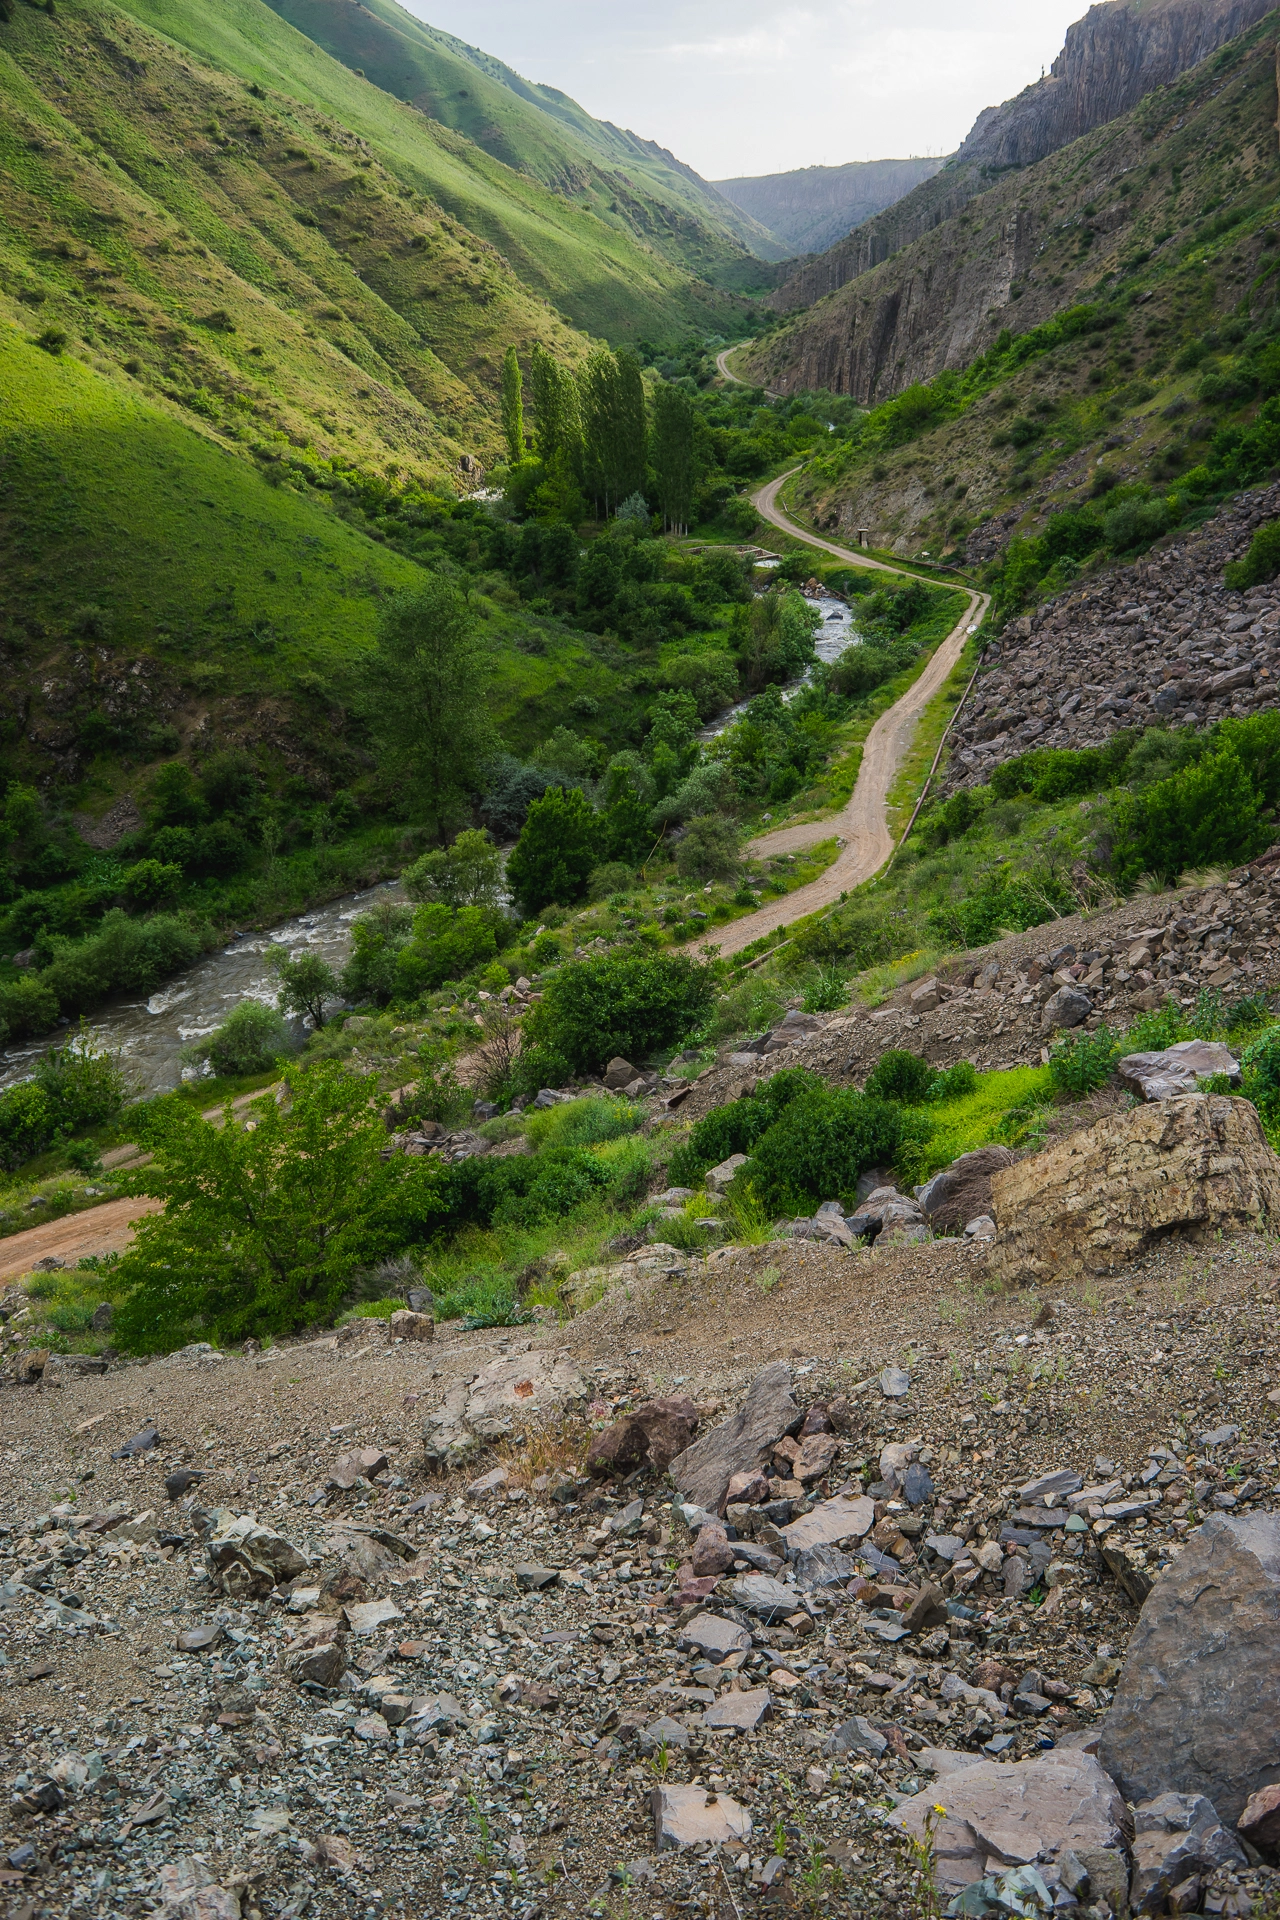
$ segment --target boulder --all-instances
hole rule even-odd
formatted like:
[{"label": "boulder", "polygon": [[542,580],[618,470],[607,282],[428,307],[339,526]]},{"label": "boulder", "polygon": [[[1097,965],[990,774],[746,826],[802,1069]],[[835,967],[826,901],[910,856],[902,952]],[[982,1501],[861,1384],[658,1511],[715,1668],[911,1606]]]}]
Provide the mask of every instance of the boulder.
[{"label": "boulder", "polygon": [[297,1684],[310,1683],[326,1688],[336,1687],[347,1667],[346,1650],[347,1638],[344,1620],[339,1616],[324,1622],[287,1645],[281,1656],[281,1663],[287,1675]]},{"label": "boulder", "polygon": [[753,1732],[772,1713],[773,1701],[767,1688],[732,1690],[721,1695],[717,1701],[704,1711],[703,1722],[708,1729]]},{"label": "boulder", "polygon": [[721,1575],[731,1569],[735,1557],[734,1550],[722,1526],[704,1526],[698,1534],[690,1558],[690,1566],[695,1579]]},{"label": "boulder", "polygon": [[431,1313],[399,1308],[390,1315],[389,1330],[391,1338],[410,1342],[425,1343],[434,1341],[435,1323]]},{"label": "boulder", "polygon": [[1134,1804],[1173,1792],[1205,1796],[1225,1821],[1237,1822],[1250,1798],[1280,1777],[1280,1514],[1257,1513],[1246,1516],[1211,1515],[1188,1539],[1179,1557],[1157,1580],[1142,1609],[1100,1738],[1099,1759]]},{"label": "boulder", "polygon": [[709,1792],[700,1786],[671,1784],[654,1787],[651,1797],[657,1851],[677,1850],[695,1846],[742,1846],[749,1841],[752,1830],[752,1818],[742,1806],[728,1795]]},{"label": "boulder", "polygon": [[304,1571],[310,1563],[306,1555],[290,1541],[257,1523],[252,1516],[236,1516],[223,1509],[216,1514],[205,1552],[214,1584],[232,1599],[258,1598]]},{"label": "boulder", "polygon": [[608,1062],[603,1079],[604,1086],[611,1091],[621,1092],[637,1078],[636,1068],[619,1055]]},{"label": "boulder", "polygon": [[1225,1045],[1198,1040],[1177,1043],[1162,1051],[1127,1055],[1119,1061],[1115,1070],[1120,1083],[1145,1101],[1158,1101],[1197,1092],[1199,1079],[1218,1074],[1226,1075],[1233,1086],[1241,1085],[1241,1069],[1237,1060]]},{"label": "boulder", "polygon": [[739,1576],[733,1581],[731,1590],[734,1603],[745,1611],[755,1614],[768,1624],[785,1618],[799,1610],[799,1600],[795,1589],[767,1574],[753,1573]]},{"label": "boulder", "polygon": [[823,1546],[838,1546],[849,1541],[863,1539],[875,1523],[874,1502],[865,1496],[851,1499],[843,1495],[837,1495],[781,1529],[788,1553],[794,1556],[812,1548]]},{"label": "boulder", "polygon": [[705,1184],[709,1191],[719,1194],[727,1188],[741,1167],[747,1163],[747,1156],[739,1153],[730,1156],[722,1163],[708,1171],[705,1177]]},{"label": "boulder", "polygon": [[830,1735],[823,1749],[825,1755],[832,1757],[851,1752],[864,1751],[876,1759],[885,1752],[888,1744],[885,1736],[862,1716],[854,1716],[839,1727]]},{"label": "boulder", "polygon": [[[946,1813],[937,1819],[933,1843],[938,1883],[947,1896],[983,1878],[991,1862],[998,1870],[1045,1860],[1061,1851],[1123,1851],[1126,1810],[1116,1786],[1096,1760],[1082,1751],[1056,1748],[1036,1758],[1013,1763],[983,1762],[956,1772],[946,1781]],[[939,1800],[934,1788],[901,1802],[890,1820],[921,1841],[926,1837],[926,1822]]]},{"label": "boulder", "polygon": [[330,1475],[330,1484],[342,1490],[351,1490],[361,1478],[371,1483],[388,1465],[388,1455],[377,1447],[366,1447],[338,1456]]},{"label": "boulder", "polygon": [[1204,1796],[1172,1792],[1133,1806],[1133,1866],[1129,1900],[1136,1914],[1162,1914],[1170,1891],[1190,1878],[1207,1875],[1219,1867],[1245,1867],[1247,1858],[1238,1840],[1224,1829],[1214,1807]]},{"label": "boulder", "polygon": [[1088,994],[1073,986],[1061,986],[1045,1004],[1041,1016],[1041,1031],[1045,1036],[1059,1030],[1079,1027],[1093,1011],[1093,1004]]},{"label": "boulder", "polygon": [[990,1214],[992,1209],[992,1174],[1015,1164],[1015,1156],[1007,1147],[992,1145],[962,1155],[926,1183],[916,1195],[920,1207],[931,1225],[942,1228],[962,1228],[977,1217]]},{"label": "boulder", "polygon": [[687,1448],[674,1461],[670,1472],[677,1488],[689,1502],[709,1512],[724,1513],[729,1486],[735,1474],[755,1472],[763,1466],[777,1441],[791,1428],[800,1424],[802,1415],[794,1400],[789,1367],[779,1360],[764,1368],[752,1382],[741,1408]]},{"label": "boulder", "polygon": [[545,1413],[558,1413],[569,1405],[587,1399],[587,1388],[578,1369],[566,1353],[529,1352],[502,1356],[486,1365],[470,1384],[455,1379],[441,1404],[424,1422],[424,1444],[428,1463],[452,1467],[460,1465],[483,1444],[525,1429]]},{"label": "boulder", "polygon": [[1032,1280],[1055,1285],[1071,1276],[1112,1272],[1174,1228],[1199,1236],[1219,1230],[1256,1230],[1280,1218],[1280,1162],[1267,1143],[1255,1108],[1243,1099],[1194,1093],[1111,1115],[992,1177],[993,1202],[999,1230],[988,1257],[992,1273],[1010,1284]]},{"label": "boulder", "polygon": [[1245,1840],[1272,1862],[1280,1850],[1280,1783],[1261,1789],[1250,1797],[1237,1823],[1238,1830]]},{"label": "boulder", "polygon": [[685,1396],[669,1396],[646,1401],[592,1439],[587,1456],[588,1471],[603,1475],[632,1470],[644,1462],[661,1474],[690,1447],[697,1433],[699,1414],[695,1403]]}]

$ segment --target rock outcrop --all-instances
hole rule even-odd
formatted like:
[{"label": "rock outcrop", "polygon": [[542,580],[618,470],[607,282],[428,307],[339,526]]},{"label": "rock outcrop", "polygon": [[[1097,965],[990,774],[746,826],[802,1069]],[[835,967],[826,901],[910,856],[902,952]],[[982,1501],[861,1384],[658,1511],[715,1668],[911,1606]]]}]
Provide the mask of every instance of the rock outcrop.
[{"label": "rock outcrop", "polygon": [[802,263],[768,301],[782,312],[809,306],[886,261],[963,210],[972,199],[988,191],[1003,172],[1032,165],[1131,109],[1153,88],[1167,84],[1269,12],[1268,0],[1166,0],[1142,7],[1127,0],[1104,0],[1068,29],[1063,49],[1047,75],[1001,105],[984,109],[956,154],[938,172],[818,257]]},{"label": "rock outcrop", "polygon": [[1142,1611],[1100,1740],[1099,1757],[1131,1803],[1172,1793],[1204,1795],[1225,1823],[1239,1820],[1248,1801],[1280,1774],[1280,1515],[1259,1513],[1244,1518],[1213,1513],[1192,1536],[1178,1558],[1154,1585]]},{"label": "rock outcrop", "polygon": [[710,1513],[722,1513],[734,1475],[753,1472],[767,1460],[778,1440],[792,1428],[800,1426],[802,1416],[793,1396],[790,1368],[782,1361],[771,1363],[756,1376],[740,1409],[703,1436],[676,1459],[671,1478],[685,1498]]},{"label": "rock outcrop", "polygon": [[1137,1256],[1148,1243],[1172,1230],[1257,1230],[1280,1218],[1280,1162],[1267,1143],[1255,1108],[1248,1101],[1195,1093],[1107,1117],[993,1177],[992,1195],[999,1230],[989,1256],[992,1270],[1008,1282],[1058,1282],[1072,1275],[1110,1272]]},{"label": "rock outcrop", "polygon": [[947,164],[943,158],[914,157],[811,167],[771,175],[728,179],[711,183],[723,196],[759,222],[795,255],[820,252],[837,244],[846,234],[901,200]]}]

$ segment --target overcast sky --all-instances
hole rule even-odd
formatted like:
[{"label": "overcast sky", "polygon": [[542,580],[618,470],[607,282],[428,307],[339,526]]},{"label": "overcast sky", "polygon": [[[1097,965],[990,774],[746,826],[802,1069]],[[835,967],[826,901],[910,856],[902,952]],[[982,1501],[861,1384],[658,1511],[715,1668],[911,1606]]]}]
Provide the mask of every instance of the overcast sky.
[{"label": "overcast sky", "polygon": [[1067,26],[1087,10],[1087,0],[808,0],[537,0],[403,0],[418,16],[499,57],[530,80],[556,85],[596,115],[660,142],[708,178],[776,172],[810,165],[954,151],[980,110],[1018,92],[1057,56]]}]

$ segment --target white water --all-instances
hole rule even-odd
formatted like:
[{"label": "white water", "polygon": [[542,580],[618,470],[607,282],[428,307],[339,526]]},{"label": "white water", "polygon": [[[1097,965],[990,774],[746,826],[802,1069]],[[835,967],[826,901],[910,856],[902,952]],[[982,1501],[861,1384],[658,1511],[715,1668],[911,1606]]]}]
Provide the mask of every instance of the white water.
[{"label": "white water", "polygon": [[[861,644],[861,637],[853,625],[851,609],[842,601],[824,596],[805,595],[807,603],[819,612],[822,624],[815,634],[815,653],[818,660],[831,665],[852,645]],[[698,733],[699,740],[709,741],[719,737],[740,718],[750,704],[749,700],[739,703],[718,716]],[[783,690],[783,697],[787,702],[812,680],[813,669],[809,668]]]}]

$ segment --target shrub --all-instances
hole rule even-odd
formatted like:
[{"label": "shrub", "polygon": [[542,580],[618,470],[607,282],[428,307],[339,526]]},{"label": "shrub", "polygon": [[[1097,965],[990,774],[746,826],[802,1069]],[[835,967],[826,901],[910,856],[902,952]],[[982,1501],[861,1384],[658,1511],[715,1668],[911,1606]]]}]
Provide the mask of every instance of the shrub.
[{"label": "shrub", "polygon": [[213,1123],[176,1098],[158,1101],[148,1110],[136,1136],[155,1157],[129,1179],[131,1190],[164,1199],[164,1211],[146,1216],[115,1272],[125,1294],[112,1329],[121,1346],[140,1352],[164,1351],[198,1336],[217,1342],[281,1334],[330,1319],[342,1304],[356,1271],[430,1234],[446,1215],[449,1169],[432,1160],[394,1154],[384,1159],[386,1129],[369,1099],[368,1081],[323,1064],[299,1079],[288,1110],[266,1095],[253,1103],[254,1129],[233,1123],[229,1108]]},{"label": "shrub", "polygon": [[413,939],[399,950],[396,960],[396,994],[411,999],[442,986],[445,981],[462,978],[496,957],[497,945],[492,913],[475,906],[455,910],[440,903],[421,907],[413,916]]},{"label": "shrub", "polygon": [[305,953],[295,960],[284,947],[272,946],[266,952],[267,964],[279,983],[277,1003],[281,1011],[310,1017],[318,1030],[324,1027],[325,1008],[331,1001],[340,998],[341,990],[337,978],[319,955]]},{"label": "shrub", "polygon": [[1052,1084],[1056,1092],[1064,1096],[1078,1098],[1106,1084],[1122,1051],[1119,1041],[1104,1023],[1093,1033],[1078,1031],[1065,1037],[1050,1053],[1049,1066]]},{"label": "shrub", "polygon": [[278,1056],[288,1050],[289,1038],[283,1018],[277,1010],[258,1001],[246,999],[236,1006],[214,1033],[183,1052],[193,1059],[207,1059],[220,1076],[254,1075],[268,1071],[273,1067]]},{"label": "shrub", "polygon": [[66,1046],[49,1050],[37,1061],[33,1078],[0,1094],[0,1164],[12,1171],[49,1147],[58,1137],[97,1125],[114,1116],[124,1103],[126,1087],[117,1055],[95,1048],[83,1033]]},{"label": "shrub", "polygon": [[738,832],[733,822],[721,815],[709,814],[691,820],[676,849],[676,867],[681,878],[687,881],[705,882],[733,878],[740,866]]},{"label": "shrub", "polygon": [[868,1098],[897,1101],[903,1104],[917,1104],[929,1098],[936,1076],[934,1070],[923,1057],[902,1049],[890,1049],[882,1055],[865,1083],[865,1092]]},{"label": "shrub", "polygon": [[715,998],[715,970],[684,956],[618,950],[562,967],[547,983],[542,1001],[527,1015],[524,1026],[526,1080],[538,1074],[542,1054],[564,1061],[570,1072],[600,1071],[612,1056],[622,1055],[635,1064],[654,1050],[682,1041],[706,1022]]},{"label": "shrub", "polygon": [[23,1039],[47,1032],[57,1020],[59,1008],[57,998],[43,977],[25,976],[0,984],[0,1020],[11,1039]]},{"label": "shrub", "polygon": [[400,879],[407,898],[413,902],[442,903],[453,908],[469,906],[497,906],[502,896],[502,867],[500,855],[487,831],[472,829],[460,833],[449,848],[434,850],[425,854],[404,871]]},{"label": "shrub", "polygon": [[552,788],[529,806],[526,822],[507,864],[507,881],[522,912],[531,917],[548,904],[572,905],[585,894],[590,873],[598,863],[600,825],[596,815],[579,789]]},{"label": "shrub", "polygon": [[55,1121],[51,1102],[44,1090],[33,1082],[25,1082],[0,1094],[0,1164],[11,1172],[44,1150],[53,1136]]},{"label": "shrub", "polygon": [[49,941],[54,957],[40,975],[40,984],[54,995],[63,1013],[71,1014],[86,1010],[114,991],[149,993],[164,979],[193,965],[204,950],[201,934],[185,920],[173,915],[157,915],[145,920],[134,920],[119,908],[106,914],[97,933],[78,942],[56,936]]},{"label": "shrub", "polygon": [[1241,1091],[1244,1097],[1252,1101],[1265,1121],[1273,1126],[1280,1115],[1280,1026],[1272,1026],[1247,1046],[1241,1054],[1242,1082]]},{"label": "shrub", "polygon": [[819,1076],[805,1069],[785,1069],[774,1075],[748,1096],[714,1109],[693,1127],[687,1140],[677,1147],[670,1159],[669,1171],[674,1184],[696,1184],[707,1170],[738,1152],[747,1154],[790,1103],[807,1094],[819,1092],[826,1085]]},{"label": "shrub", "polygon": [[965,833],[982,817],[988,793],[982,789],[963,788],[930,814],[921,826],[926,846],[932,849],[948,844]]},{"label": "shrub", "polygon": [[1228,588],[1241,592],[1250,587],[1269,583],[1280,573],[1280,521],[1274,521],[1254,532],[1247,554],[1241,560],[1229,563],[1224,570],[1224,580]]},{"label": "shrub", "polygon": [[1111,807],[1115,840],[1113,863],[1118,880],[1128,885],[1146,871],[1170,881],[1186,870],[1236,862],[1248,858],[1267,829],[1259,820],[1260,798],[1251,776],[1230,743],[1224,743],[1218,750],[1139,794],[1121,792]]},{"label": "shrub", "polygon": [[174,864],[164,864],[155,859],[146,859],[135,863],[125,871],[122,887],[129,904],[134,910],[152,908],[171,900],[181,887],[183,876],[182,866]]},{"label": "shrub", "polygon": [[767,1213],[800,1212],[826,1199],[839,1198],[844,1204],[852,1204],[858,1179],[869,1166],[890,1162],[904,1137],[903,1118],[898,1106],[847,1090],[812,1091],[792,1102],[754,1145],[747,1171],[752,1190]]},{"label": "shrub", "polygon": [[613,861],[593,869],[589,879],[588,896],[592,902],[603,901],[613,894],[623,892],[633,885],[635,876],[631,868],[621,862]]},{"label": "shrub", "polygon": [[393,998],[399,985],[398,962],[413,933],[414,917],[411,909],[399,903],[382,900],[352,922],[352,951],[341,975],[340,988],[351,1001],[384,1006]]},{"label": "shrub", "polygon": [[973,1095],[978,1090],[978,1074],[972,1063],[966,1059],[962,1059],[937,1074],[929,1091],[928,1097],[931,1103],[938,1104],[962,1100]]},{"label": "shrub", "polygon": [[595,1097],[573,1101],[544,1111],[530,1113],[524,1125],[525,1136],[536,1152],[561,1148],[581,1148],[619,1138],[634,1132],[641,1124],[643,1113],[639,1107],[625,1100]]},{"label": "shrub", "polygon": [[893,657],[887,650],[866,644],[849,647],[832,666],[828,678],[828,684],[832,691],[846,698],[855,698],[870,692],[892,677],[897,668]]}]

